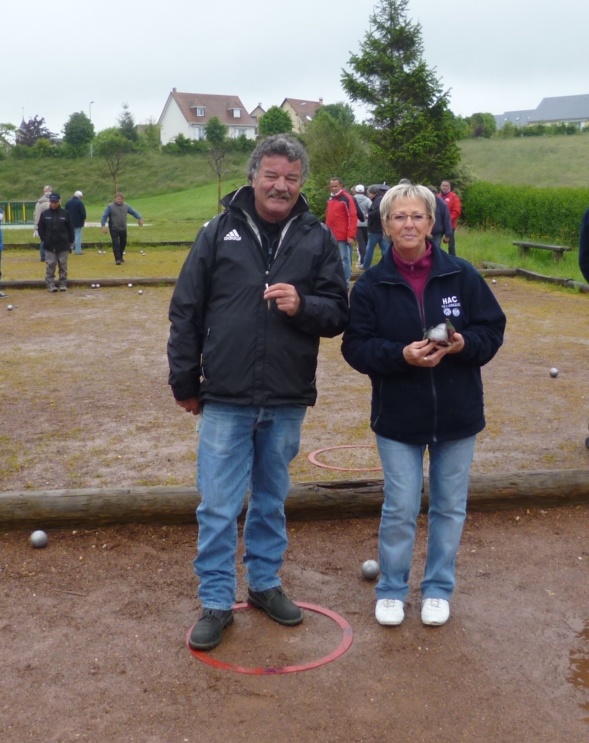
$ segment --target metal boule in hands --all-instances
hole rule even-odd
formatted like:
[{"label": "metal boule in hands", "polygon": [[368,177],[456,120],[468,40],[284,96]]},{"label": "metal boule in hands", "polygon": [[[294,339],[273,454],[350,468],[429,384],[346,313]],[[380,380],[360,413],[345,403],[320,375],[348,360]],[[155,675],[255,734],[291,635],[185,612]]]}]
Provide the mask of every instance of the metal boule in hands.
[{"label": "metal boule in hands", "polygon": [[430,340],[441,346],[447,346],[451,344],[455,329],[448,318],[445,322],[429,328],[424,335],[424,340]]}]

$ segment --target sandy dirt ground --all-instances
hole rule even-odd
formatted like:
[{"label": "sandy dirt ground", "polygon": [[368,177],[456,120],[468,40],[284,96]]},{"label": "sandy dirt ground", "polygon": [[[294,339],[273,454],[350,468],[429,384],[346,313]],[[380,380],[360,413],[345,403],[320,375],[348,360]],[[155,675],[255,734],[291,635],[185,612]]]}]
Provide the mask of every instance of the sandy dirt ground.
[{"label": "sandy dirt ground", "polygon": [[[374,742],[383,740],[437,742],[581,741],[589,736],[589,506],[469,513],[458,563],[458,584],[448,625],[429,629],[420,624],[418,585],[423,566],[426,519],[421,517],[406,621],[398,628],[381,628],[374,621],[374,584],[360,578],[361,562],[376,555],[378,518],[291,523],[282,580],[293,599],[334,613],[352,629],[352,645],[342,654],[314,669],[281,674],[269,669],[309,664],[336,653],[346,634],[333,617],[309,608],[300,627],[283,629],[255,610],[239,611],[221,646],[209,654],[213,661],[262,671],[241,673],[207,664],[187,651],[184,636],[199,615],[191,564],[195,551],[196,527],[162,525],[50,530],[46,549],[31,549],[26,531],[0,532],[0,723],[5,743],[84,741],[162,743],[239,740],[269,743],[279,740]],[[174,405],[167,387],[165,349],[169,287],[148,287],[140,296],[136,286],[99,290],[77,288],[58,296],[38,291],[11,292],[12,311],[0,306],[0,487],[2,491],[194,484],[194,420]],[[508,316],[506,344],[484,373],[488,426],[479,439],[473,472],[589,469],[589,451],[585,446],[589,413],[589,297],[513,279],[498,279],[493,287]],[[340,360],[338,339],[323,344],[318,380],[319,404],[307,415],[300,455],[292,466],[295,480],[364,478],[377,465],[368,424],[368,383]],[[318,468],[308,456],[319,449],[352,444],[360,448],[325,451],[320,460],[340,469]],[[240,572],[240,600],[247,591]]]}]

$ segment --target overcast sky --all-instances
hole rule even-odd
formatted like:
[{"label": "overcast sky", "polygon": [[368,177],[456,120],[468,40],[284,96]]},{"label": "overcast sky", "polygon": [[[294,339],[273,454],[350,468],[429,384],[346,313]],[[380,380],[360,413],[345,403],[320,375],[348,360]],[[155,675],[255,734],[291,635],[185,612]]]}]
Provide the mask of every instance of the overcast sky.
[{"label": "overcast sky", "polygon": [[[350,54],[358,51],[375,4],[374,0],[296,0],[292,3],[260,0],[167,0],[158,4],[143,0],[63,0],[57,3],[30,0],[26,3],[4,2],[0,14],[0,121],[18,125],[23,117],[43,116],[50,131],[60,134],[71,113],[82,111],[90,115],[97,131],[115,125],[125,102],[138,124],[158,119],[170,91],[238,95],[249,112],[260,102],[265,109],[289,97],[334,103],[347,100],[340,86],[341,69],[347,66]],[[409,0],[409,16],[421,24],[425,61],[435,70],[445,90],[451,89],[451,110],[464,117],[481,110],[499,114],[507,110],[534,109],[544,97],[589,93],[587,66],[587,35],[589,27],[589,3],[584,0],[502,0]]]}]

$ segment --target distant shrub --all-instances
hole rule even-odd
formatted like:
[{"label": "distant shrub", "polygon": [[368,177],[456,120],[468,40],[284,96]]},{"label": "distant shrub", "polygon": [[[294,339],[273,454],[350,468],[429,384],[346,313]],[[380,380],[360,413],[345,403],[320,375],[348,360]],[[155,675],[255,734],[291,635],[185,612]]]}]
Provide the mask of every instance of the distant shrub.
[{"label": "distant shrub", "polygon": [[465,188],[463,192],[463,219],[469,226],[487,229],[496,228],[510,230],[522,237],[533,238],[539,241],[553,241],[559,244],[575,246],[578,240],[580,222],[583,214],[589,205],[589,188],[546,188],[507,186],[482,182],[478,182]]},{"label": "distant shrub", "polygon": [[182,134],[178,134],[177,137],[169,142],[161,148],[163,153],[167,155],[182,156],[206,152],[208,148],[206,141],[197,139],[190,139]]}]

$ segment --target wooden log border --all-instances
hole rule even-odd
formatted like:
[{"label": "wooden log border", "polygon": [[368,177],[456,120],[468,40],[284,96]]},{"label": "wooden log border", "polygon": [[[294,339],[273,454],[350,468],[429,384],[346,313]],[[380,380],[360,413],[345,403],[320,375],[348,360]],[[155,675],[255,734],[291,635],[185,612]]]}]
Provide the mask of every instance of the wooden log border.
[{"label": "wooden log border", "polygon": [[[201,500],[195,487],[154,487],[150,488],[119,488],[40,491],[13,491],[0,493],[0,531],[42,528],[92,528],[130,523],[186,524],[195,522],[195,509]],[[524,471],[496,474],[473,474],[470,481],[468,507],[469,511],[492,511],[519,508],[544,508],[589,503],[589,479],[587,470],[568,470]],[[299,483],[293,486],[286,504],[287,520],[298,521],[370,517],[379,516],[382,503],[382,480],[361,480]],[[426,478],[421,510],[428,510],[428,484]]]}]

